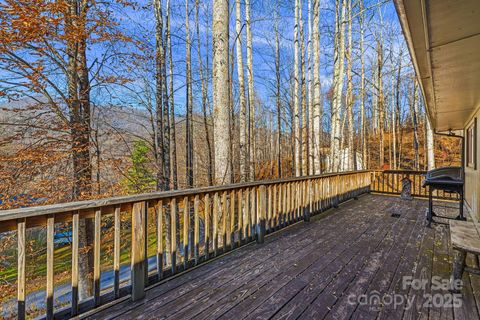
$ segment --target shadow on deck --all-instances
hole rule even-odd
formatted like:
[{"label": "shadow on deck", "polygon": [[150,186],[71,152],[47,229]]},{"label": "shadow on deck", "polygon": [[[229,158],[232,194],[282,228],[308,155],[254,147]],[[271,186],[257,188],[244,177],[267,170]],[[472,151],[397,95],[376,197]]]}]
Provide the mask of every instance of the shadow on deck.
[{"label": "shadow on deck", "polygon": [[267,237],[263,245],[251,244],[152,287],[146,293],[146,298],[136,302],[125,300],[90,316],[91,319],[144,319],[161,318],[184,319],[285,319],[376,319],[429,319],[479,319],[480,276],[464,274],[462,295],[456,298],[441,286],[449,279],[451,267],[451,251],[448,226],[434,223],[431,228],[425,227],[425,211],[428,205],[426,200],[403,200],[397,197],[374,195],[364,195],[359,200],[346,202],[337,209],[331,210],[308,223],[302,222]]}]

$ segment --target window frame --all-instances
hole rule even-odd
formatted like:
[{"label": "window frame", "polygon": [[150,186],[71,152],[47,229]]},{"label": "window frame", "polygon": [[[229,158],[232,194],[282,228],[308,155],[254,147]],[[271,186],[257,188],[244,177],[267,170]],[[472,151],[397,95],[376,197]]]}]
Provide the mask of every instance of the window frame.
[{"label": "window frame", "polygon": [[466,157],[465,161],[468,168],[472,168],[476,171],[477,167],[477,118],[474,118],[474,119],[473,123],[469,126],[467,127],[466,132]]}]

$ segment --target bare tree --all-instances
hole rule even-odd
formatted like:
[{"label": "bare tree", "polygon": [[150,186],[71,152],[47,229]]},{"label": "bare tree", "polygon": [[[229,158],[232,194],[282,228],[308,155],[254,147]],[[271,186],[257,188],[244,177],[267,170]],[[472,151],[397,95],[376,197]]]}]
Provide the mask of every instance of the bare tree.
[{"label": "bare tree", "polygon": [[193,160],[193,100],[192,87],[191,64],[191,40],[189,24],[190,22],[189,0],[185,0],[185,11],[186,15],[185,20],[186,46],[186,130],[186,182],[188,187],[192,188],[194,185]]},{"label": "bare tree", "polygon": [[230,183],[229,149],[230,140],[229,129],[229,93],[228,86],[230,86],[229,71],[229,0],[214,0],[213,5],[212,37],[213,57],[213,91],[214,121],[214,135],[215,139],[214,143],[215,155],[215,182],[218,184]]},{"label": "bare tree", "polygon": [[312,120],[313,140],[313,160],[314,164],[312,173],[317,174],[321,173],[321,154],[320,152],[321,148],[322,126],[322,116],[323,110],[321,103],[321,93],[320,70],[320,35],[319,31],[320,15],[320,0],[313,0],[313,30],[312,34],[313,56],[313,98],[312,102],[313,114]]},{"label": "bare tree", "polygon": [[[199,13],[200,5],[199,0],[196,0],[195,4],[196,8],[195,15],[195,22],[196,28],[197,44],[198,62],[199,74],[201,78],[201,84],[202,96],[201,100],[202,106],[203,120],[205,135],[205,139],[207,147],[207,159],[208,163],[207,170],[207,178],[209,186],[214,184],[213,173],[213,159],[208,118],[208,111],[207,113],[208,105],[208,68],[209,70],[208,54],[206,56],[206,65],[204,71],[201,46],[200,28],[199,19]],[[208,53],[208,37],[207,36],[206,48]],[[208,26],[208,20],[207,21],[207,28]]]},{"label": "bare tree", "polygon": [[300,129],[301,131],[300,122],[300,103],[299,90],[300,82],[299,75],[299,34],[299,2],[302,0],[295,0],[294,13],[294,89],[293,96],[294,112],[293,110],[294,122],[293,121],[294,131],[293,144],[294,150],[294,160],[295,176],[301,176],[301,136]]},{"label": "bare tree", "polygon": [[279,179],[282,175],[282,121],[282,113],[281,90],[281,84],[280,61],[280,44],[279,25],[279,21],[278,12],[276,8],[275,12],[276,16],[274,24],[275,38],[275,69],[276,87],[275,91],[276,101],[277,123],[277,175]]},{"label": "bare tree", "polygon": [[334,172],[338,171],[340,167],[340,146],[342,137],[341,130],[341,117],[340,117],[342,101],[344,63],[345,49],[345,35],[344,29],[346,4],[346,0],[336,0],[336,16],[335,33],[334,60],[333,83],[332,111],[331,120],[331,128],[330,157],[330,170]]},{"label": "bare tree", "polygon": [[247,149],[248,145],[247,140],[248,123],[245,93],[245,85],[243,64],[242,45],[242,37],[241,33],[242,29],[241,12],[241,4],[240,0],[235,0],[236,8],[236,40],[237,72],[238,80],[239,102],[239,113],[240,111],[239,119],[240,133],[239,138],[240,160],[240,181],[244,182],[249,180],[250,161],[248,155],[249,153]]},{"label": "bare tree", "polygon": [[177,150],[176,141],[176,132],[175,113],[174,92],[173,69],[172,47],[171,38],[170,21],[171,11],[170,0],[166,0],[166,44],[168,52],[169,66],[169,90],[170,114],[170,147],[171,161],[170,182],[174,190],[178,188]]},{"label": "bare tree", "polygon": [[251,160],[250,161],[250,171],[249,169],[250,180],[255,180],[256,149],[255,140],[255,118],[254,89],[253,66],[253,58],[251,24],[251,7],[250,0],[245,0],[245,12],[246,34],[246,46],[247,62],[248,88],[249,110],[249,155],[247,159]]},{"label": "bare tree", "polygon": [[348,139],[348,153],[347,162],[348,162],[346,166],[347,170],[352,170],[356,167],[354,161],[354,142],[353,135],[354,137],[353,108],[353,91],[352,68],[352,4],[352,0],[347,0],[348,19],[347,38],[348,43],[346,52],[347,68],[346,72],[347,82],[346,109],[348,125],[348,131],[347,129]]},{"label": "bare tree", "polygon": [[301,129],[300,133],[301,147],[301,175],[308,175],[308,146],[307,105],[306,69],[305,54],[305,46],[304,23],[302,14],[303,10],[302,6],[303,0],[300,0],[299,5],[299,30],[300,32],[299,37],[301,42],[300,46],[300,50],[301,80],[300,86],[301,96]]}]

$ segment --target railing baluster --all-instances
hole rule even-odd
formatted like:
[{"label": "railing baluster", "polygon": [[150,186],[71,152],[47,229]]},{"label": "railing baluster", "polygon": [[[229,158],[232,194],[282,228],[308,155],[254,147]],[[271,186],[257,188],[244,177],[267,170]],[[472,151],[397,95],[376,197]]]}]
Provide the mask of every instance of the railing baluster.
[{"label": "railing baluster", "polygon": [[239,246],[243,243],[244,231],[244,219],[243,212],[244,214],[243,203],[243,191],[241,187],[238,191],[237,195],[238,199],[237,203],[238,209],[237,207],[238,213],[238,246]]},{"label": "railing baluster", "polygon": [[219,200],[219,196],[218,192],[215,192],[214,196],[213,207],[213,246],[214,256],[216,257],[218,254],[218,212]]},{"label": "railing baluster", "polygon": [[230,249],[233,249],[235,241],[234,237],[235,229],[235,190],[231,190],[230,193],[230,216],[229,233]]},{"label": "railing baluster", "polygon": [[252,240],[255,238],[256,234],[256,226],[255,228],[256,220],[256,196],[255,187],[250,188],[250,219],[249,217],[251,229],[250,230],[251,234],[251,238]]},{"label": "railing baluster", "polygon": [[270,204],[272,207],[272,221],[271,226],[272,224],[272,230],[270,231],[274,231],[277,229],[278,221],[277,217],[278,217],[277,195],[277,186],[275,183],[272,187],[272,199]]},{"label": "railing baluster", "polygon": [[47,319],[53,319],[54,313],[54,215],[47,215],[47,235],[46,239],[47,245],[47,252],[46,258],[47,260],[46,265],[47,275],[46,282],[47,280],[46,289],[46,315]]},{"label": "railing baluster", "polygon": [[79,217],[79,212],[77,211],[72,214],[72,246],[71,279],[71,284],[72,288],[71,295],[71,316],[76,316],[78,313],[78,305],[79,299],[78,292],[79,278]]},{"label": "railing baluster", "polygon": [[228,244],[227,233],[228,209],[227,211],[228,206],[227,201],[227,191],[222,192],[222,243],[223,251],[224,253],[227,249]]},{"label": "railing baluster", "polygon": [[249,188],[245,188],[247,189],[244,189],[245,199],[243,210],[244,218],[244,224],[245,230],[244,234],[245,242],[249,242],[251,234],[250,233],[250,192]]},{"label": "railing baluster", "polygon": [[175,274],[177,269],[176,270],[177,265],[176,260],[177,262],[177,229],[176,218],[177,210],[176,199],[175,197],[170,199],[170,230],[171,228],[170,237],[170,244],[171,264],[172,274]]},{"label": "railing baluster", "polygon": [[209,257],[210,243],[210,194],[206,193],[204,197],[204,243],[204,251],[206,261]]},{"label": "railing baluster", "polygon": [[120,298],[120,261],[121,239],[121,206],[119,205],[114,208],[114,266],[113,264],[114,272],[114,294],[115,298]]},{"label": "railing baluster", "polygon": [[267,186],[268,190],[268,200],[266,204],[267,206],[267,228],[268,232],[271,232],[272,226],[272,211],[273,213],[272,206],[272,186],[270,185]]},{"label": "railing baluster", "polygon": [[26,293],[25,287],[26,279],[26,249],[26,219],[17,219],[17,304],[18,308],[17,315],[18,319],[22,320],[25,319],[26,307],[25,303]]},{"label": "railing baluster", "polygon": [[199,262],[199,245],[200,233],[199,202],[199,196],[197,193],[194,198],[194,253],[195,264],[196,266]]},{"label": "railing baluster", "polygon": [[147,207],[146,202],[137,202],[133,204],[132,213],[132,241],[131,264],[131,280],[132,292],[131,296],[133,301],[141,300],[145,295],[145,277],[148,267],[146,257],[146,235]]},{"label": "railing baluster", "polygon": [[184,258],[183,256],[184,262],[184,270],[186,270],[188,266],[189,256],[189,233],[190,217],[190,213],[189,200],[188,196],[185,196],[183,200],[183,204],[184,208],[183,213],[183,240],[184,248],[183,252]]},{"label": "railing baluster", "polygon": [[94,305],[99,307],[100,303],[100,274],[101,242],[101,209],[96,209],[94,216],[94,244],[93,248],[94,262]]},{"label": "railing baluster", "polygon": [[257,188],[257,211],[256,209],[257,215],[257,229],[258,227],[257,234],[257,243],[261,244],[264,243],[265,232],[266,222],[266,194],[265,187],[266,186],[262,185]]},{"label": "railing baluster", "polygon": [[156,227],[157,235],[157,277],[159,280],[163,278],[163,257],[164,253],[163,246],[163,217],[164,213],[163,206],[163,201],[159,200],[156,205],[155,210],[157,214],[157,223]]}]

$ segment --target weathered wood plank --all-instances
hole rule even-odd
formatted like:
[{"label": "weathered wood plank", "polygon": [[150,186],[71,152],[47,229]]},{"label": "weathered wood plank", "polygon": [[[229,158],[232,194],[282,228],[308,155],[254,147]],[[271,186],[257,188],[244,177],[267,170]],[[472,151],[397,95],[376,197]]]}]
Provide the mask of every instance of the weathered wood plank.
[{"label": "weathered wood plank", "polygon": [[52,215],[47,216],[47,234],[46,241],[47,245],[46,264],[47,273],[46,286],[46,315],[47,319],[53,319],[54,311],[54,226],[54,222],[55,223],[53,214]]},{"label": "weathered wood plank", "polygon": [[100,303],[100,293],[101,287],[100,289],[101,284],[100,279],[101,267],[100,263],[101,263],[101,219],[102,216],[101,213],[101,209],[96,209],[94,217],[94,232],[93,255],[94,260],[93,263],[94,270],[93,277],[94,301],[94,305],[99,307]]},{"label": "weathered wood plank", "polygon": [[198,264],[200,253],[199,255],[200,245],[200,218],[199,214],[200,208],[199,209],[200,204],[199,195],[194,196],[194,254],[195,264]]},{"label": "weathered wood plank", "polygon": [[132,241],[131,264],[131,276],[132,292],[131,296],[133,301],[142,299],[145,295],[145,275],[147,266],[146,263],[146,252],[145,248],[146,238],[146,231],[147,207],[146,202],[138,202],[133,205],[132,214]]},{"label": "weathered wood plank", "polygon": [[185,196],[183,199],[183,255],[184,269],[188,269],[189,255],[189,239],[190,217],[190,210],[189,197]]},{"label": "weathered wood plank", "polygon": [[156,255],[157,259],[157,275],[158,279],[163,279],[163,272],[164,258],[163,260],[164,252],[164,246],[163,242],[164,233],[163,235],[164,223],[164,216],[163,201],[159,200],[155,207],[157,221],[156,228],[157,251]]},{"label": "weathered wood plank", "polygon": [[25,319],[26,313],[26,273],[26,219],[25,218],[17,220],[17,308],[17,317],[21,320]]},{"label": "weathered wood plank", "polygon": [[171,266],[172,274],[175,274],[177,269],[177,236],[176,238],[177,232],[177,225],[176,221],[177,209],[176,198],[172,198],[171,200],[170,198],[170,225],[171,229],[170,238],[170,248],[171,262]]},{"label": "weathered wood plank", "polygon": [[78,314],[79,292],[79,230],[79,213],[75,212],[72,217],[72,249],[71,284],[72,288],[71,297],[71,316],[74,316]]}]

